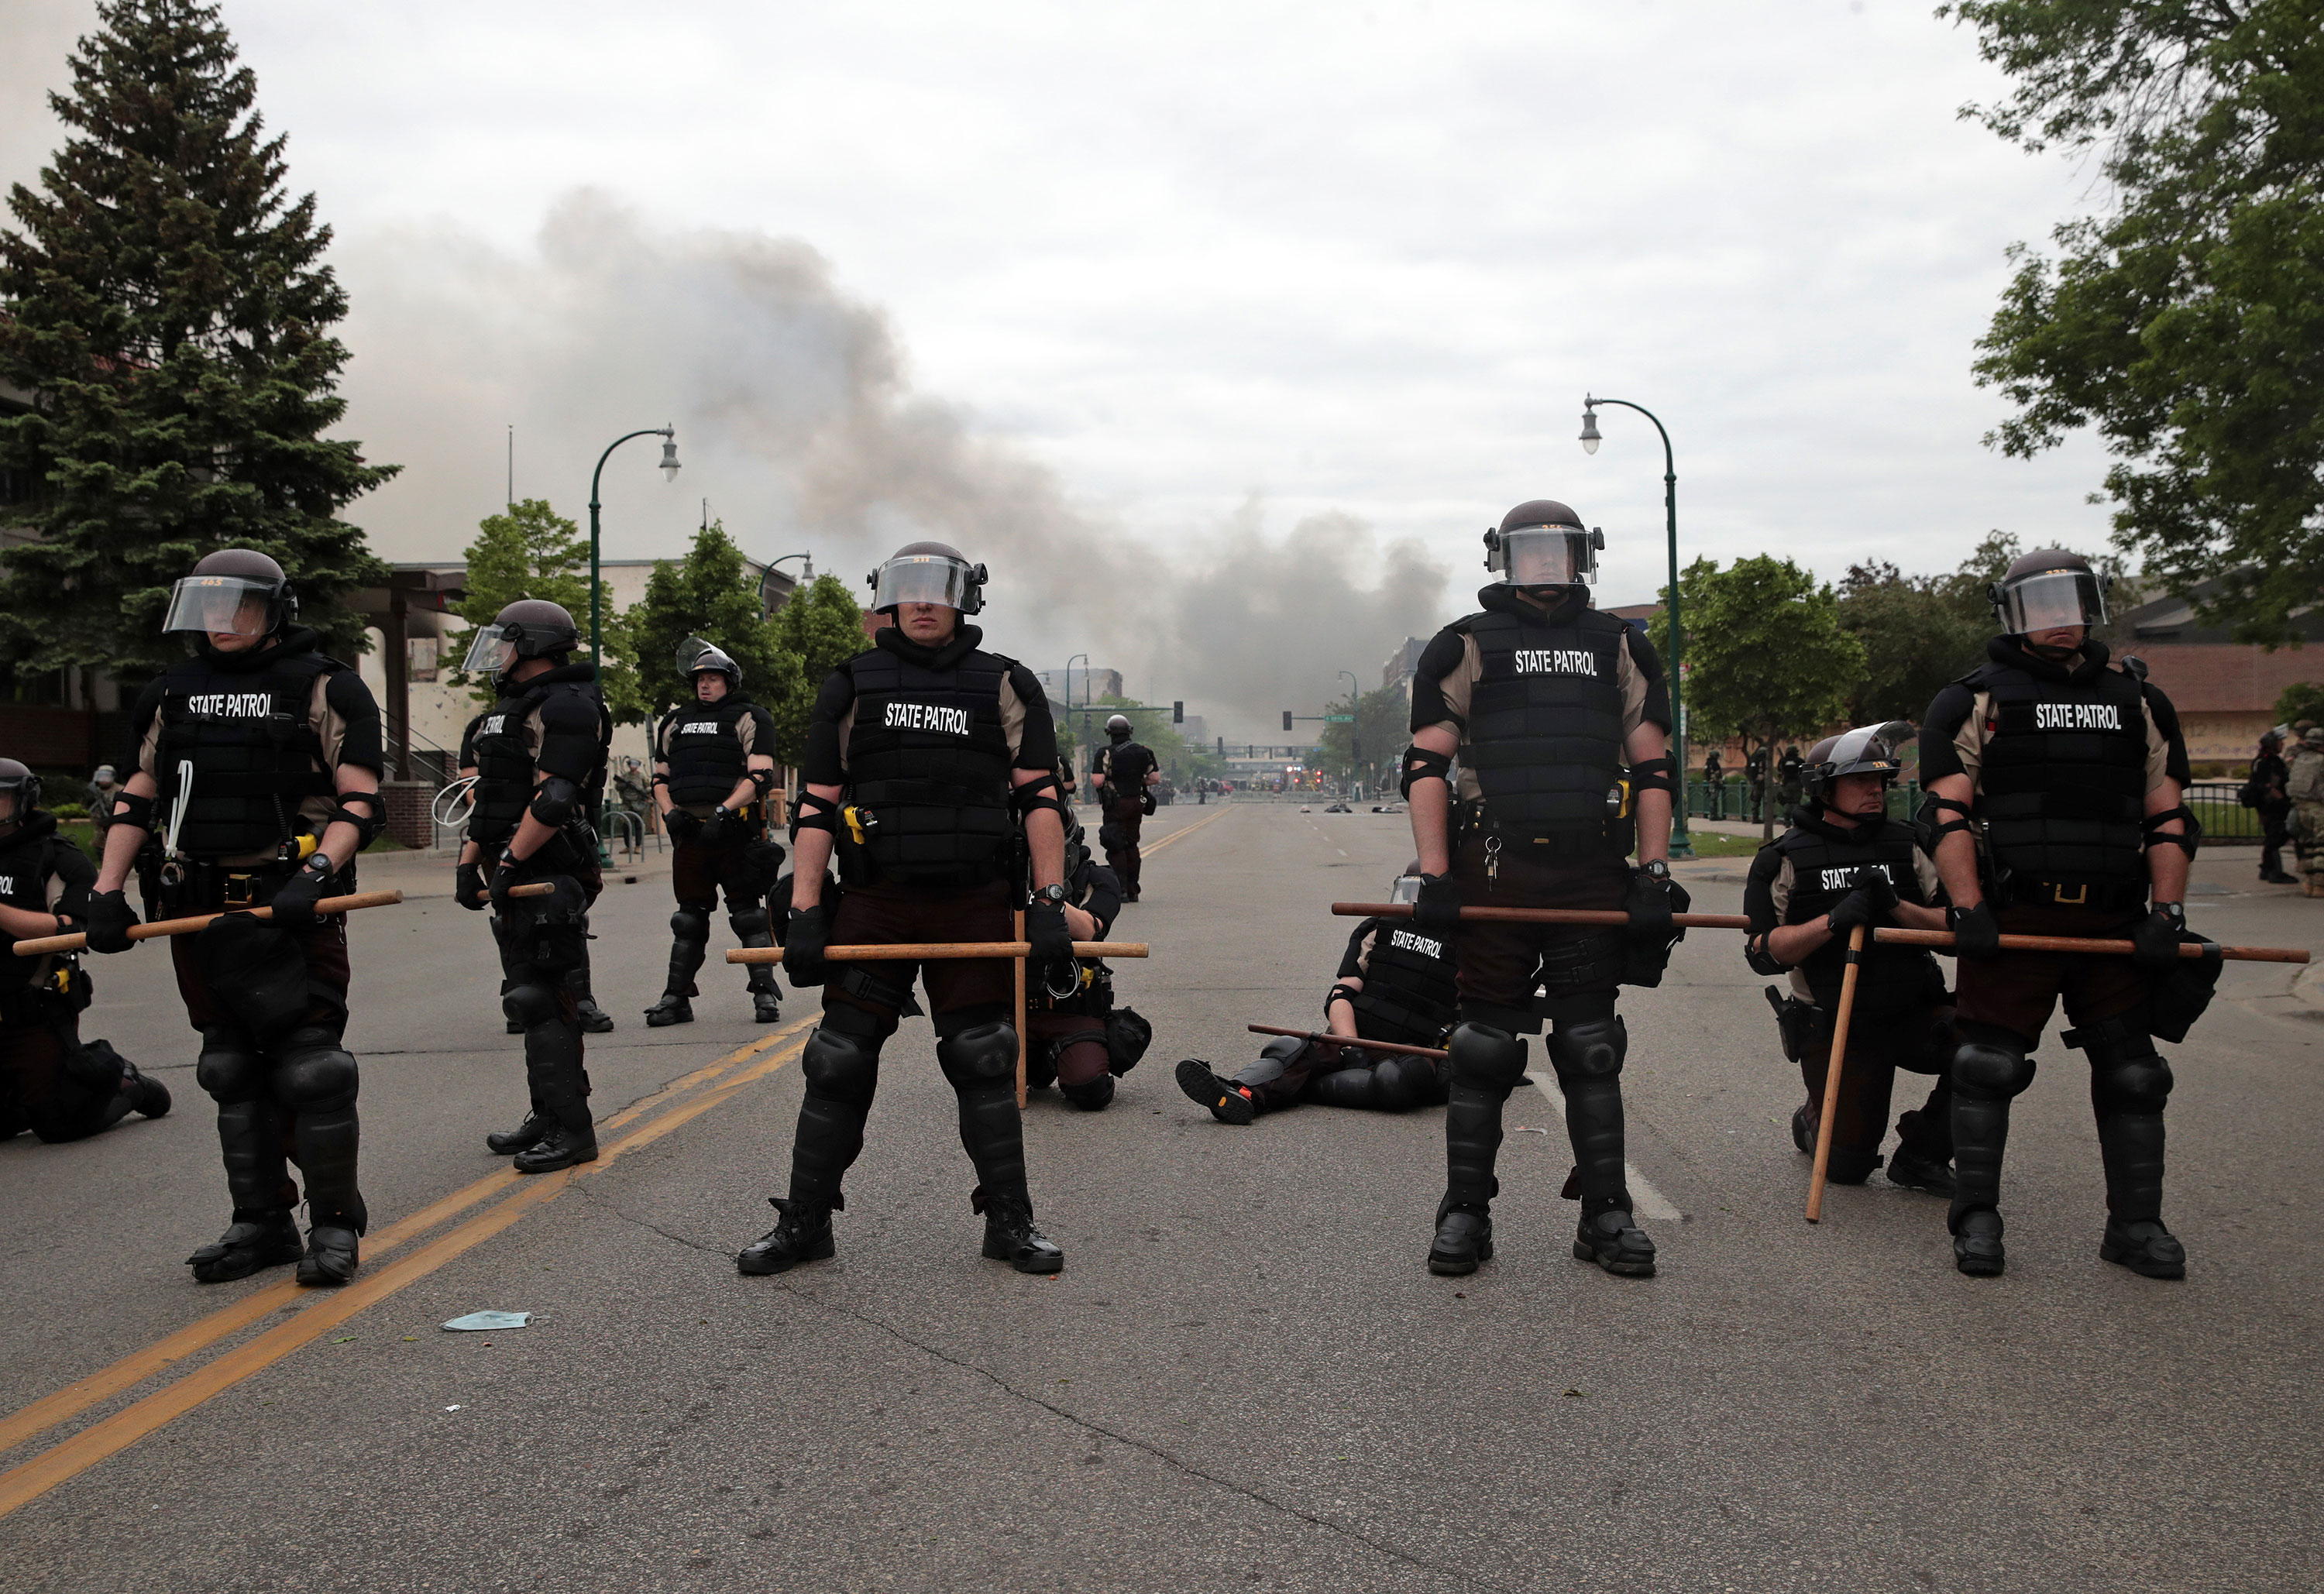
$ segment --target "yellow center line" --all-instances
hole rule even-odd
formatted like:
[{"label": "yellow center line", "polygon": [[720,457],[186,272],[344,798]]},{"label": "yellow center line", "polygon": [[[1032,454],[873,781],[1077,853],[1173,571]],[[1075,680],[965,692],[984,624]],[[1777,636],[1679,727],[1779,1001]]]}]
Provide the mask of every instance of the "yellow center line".
[{"label": "yellow center line", "polygon": [[[318,1294],[286,1276],[0,1420],[0,1453],[14,1447],[281,1309],[315,1299]],[[535,1179],[505,1166],[365,1238],[363,1254],[372,1262],[506,1188]],[[597,1126],[601,1132],[616,1129],[637,1119],[660,1103],[713,1080],[813,1023],[813,1016],[778,1029],[693,1073],[670,1083]]]},{"label": "yellow center line", "polygon": [[1234,810],[1231,805],[1223,805],[1218,812],[1170,834],[1149,845],[1141,847],[1141,858],[1149,857],[1178,841],[1210,825],[1214,824]]},{"label": "yellow center line", "polygon": [[776,1071],[805,1048],[805,1037],[738,1073],[733,1079],[604,1147],[598,1162],[524,1180],[525,1188],[412,1253],[327,1295],[293,1317],[0,1476],[0,1516],[4,1516],[257,1373],[361,1312],[426,1276],[507,1228],[528,1212],[554,1201],[580,1178],[593,1176],[630,1150],[645,1146],[730,1099],[745,1087]]}]

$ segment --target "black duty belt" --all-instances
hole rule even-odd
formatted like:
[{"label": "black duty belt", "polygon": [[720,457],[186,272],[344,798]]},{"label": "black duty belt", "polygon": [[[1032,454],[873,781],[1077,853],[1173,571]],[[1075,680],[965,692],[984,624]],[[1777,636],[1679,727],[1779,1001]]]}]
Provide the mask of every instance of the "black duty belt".
[{"label": "black duty belt", "polygon": [[2143,880],[2061,881],[2013,874],[2007,878],[2002,895],[2008,905],[2074,908],[2098,912],[2118,912],[2144,906],[2149,893],[2148,883]]}]

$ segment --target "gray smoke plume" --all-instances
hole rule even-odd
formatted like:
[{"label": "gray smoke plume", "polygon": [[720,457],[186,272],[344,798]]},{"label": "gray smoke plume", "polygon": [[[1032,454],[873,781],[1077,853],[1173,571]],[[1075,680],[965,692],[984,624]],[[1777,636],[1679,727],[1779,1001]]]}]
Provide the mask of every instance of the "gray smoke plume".
[{"label": "gray smoke plume", "polygon": [[920,537],[949,541],[992,569],[985,625],[993,645],[1042,668],[1084,650],[1148,701],[1182,698],[1231,738],[1259,738],[1283,706],[1307,712],[1341,690],[1340,668],[1375,686],[1379,664],[1407,634],[1424,634],[1441,620],[1446,576],[1413,542],[1380,548],[1364,524],[1342,514],[1314,517],[1271,540],[1255,502],[1215,526],[1141,539],[1074,502],[1054,473],[1013,442],[981,434],[962,409],[914,389],[900,342],[883,313],[844,294],[824,258],[801,243],[734,232],[656,233],[604,196],[580,192],[554,208],[531,258],[513,258],[460,234],[417,229],[346,243],[337,256],[353,297],[348,427],[373,458],[405,463],[403,477],[357,511],[388,557],[454,557],[478,518],[501,503],[503,423],[516,423],[518,496],[543,496],[576,514],[598,450],[623,430],[676,421],[689,492],[663,492],[643,440],[606,468],[606,554],[667,557],[681,550],[701,493],[748,552],[761,558],[811,548],[819,566],[853,583],[898,544]]}]

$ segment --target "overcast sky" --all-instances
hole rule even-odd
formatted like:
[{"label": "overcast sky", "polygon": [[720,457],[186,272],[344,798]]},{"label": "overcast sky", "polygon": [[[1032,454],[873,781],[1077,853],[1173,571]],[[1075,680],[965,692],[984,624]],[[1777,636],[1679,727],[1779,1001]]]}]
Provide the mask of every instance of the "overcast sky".
[{"label": "overcast sky", "polygon": [[[2016,152],[1955,112],[2001,84],[1925,0],[1697,4],[698,5],[675,7],[228,0],[225,9],[300,189],[318,193],[354,303],[347,433],[405,475],[352,512],[391,558],[453,557],[503,495],[506,424],[516,423],[516,489],[579,515],[596,452],[619,431],[675,419],[687,469],[666,488],[642,440],[607,467],[607,554],[669,554],[709,503],[756,556],[801,549],[852,580],[908,535],[945,534],[994,567],[991,634],[1038,666],[1085,649],[1131,671],[1130,687],[1252,729],[1272,702],[1310,710],[1350,668],[1370,682],[1395,640],[1471,607],[1484,526],[1521,498],[1561,496],[1608,532],[1601,603],[1649,599],[1664,568],[1660,446],[1642,417],[1610,410],[1594,458],[1574,442],[1585,390],[1647,403],[1673,430],[1683,556],[1785,552],[1834,579],[1855,559],[1950,568],[1987,529],[2099,547],[2106,511],[2082,502],[2104,465],[2087,444],[2028,465],[1980,446],[2005,409],[1968,371],[2017,239],[2035,240],[2091,198],[2086,170]],[[60,0],[0,0],[0,176],[29,180],[58,135],[39,99],[92,10]]]}]

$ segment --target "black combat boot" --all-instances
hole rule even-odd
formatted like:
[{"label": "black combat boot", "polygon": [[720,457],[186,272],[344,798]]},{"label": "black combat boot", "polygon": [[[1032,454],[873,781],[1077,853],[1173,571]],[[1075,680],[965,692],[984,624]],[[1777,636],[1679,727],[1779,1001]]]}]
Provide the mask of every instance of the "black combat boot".
[{"label": "black combat boot", "polygon": [[305,1251],[294,1220],[288,1209],[249,1210],[237,1208],[231,1227],[216,1241],[202,1247],[187,1258],[196,1281],[208,1285],[242,1279],[263,1268],[300,1262]]},{"label": "black combat boot", "polygon": [[1581,1220],[1572,1248],[1575,1258],[1594,1263],[1609,1273],[1623,1276],[1651,1277],[1655,1272],[1655,1246],[1643,1230],[1637,1225],[1625,1198],[1621,1204],[1610,1205]]},{"label": "black combat boot", "polygon": [[1524,1075],[1526,1043],[1508,1032],[1473,1020],[1459,1026],[1448,1045],[1450,1083],[1445,1125],[1448,1181],[1426,1264],[1432,1273],[1449,1276],[1467,1275],[1493,1255],[1489,1203],[1499,1189],[1494,1169],[1502,1136],[1502,1107],[1516,1081]]},{"label": "black combat boot", "polygon": [[1480,1263],[1493,1256],[1492,1226],[1489,1207],[1440,1204],[1437,1226],[1427,1259],[1429,1270],[1436,1275],[1457,1276],[1473,1273]]},{"label": "black combat boot", "polygon": [[1963,1024],[1950,1069],[1954,1189],[1949,1216],[1957,1267],[1963,1274],[1978,1276],[2000,1276],[2005,1267],[2004,1223],[1998,1212],[1999,1186],[2013,1100],[2029,1086],[2037,1070],[2021,1038],[1993,1026]]},{"label": "black combat boot", "polygon": [[2187,1258],[2181,1243],[2157,1220],[2126,1221],[2110,1216],[2106,1226],[2099,1252],[2102,1258],[2153,1279],[2184,1279]]},{"label": "black combat boot", "polygon": [[529,1092],[539,1113],[553,1120],[548,1133],[514,1156],[512,1166],[519,1174],[536,1175],[595,1160],[598,1155],[593,1118],[587,1104],[587,1081],[583,1064],[584,1047],[580,1031],[550,1006],[537,1009],[542,1019],[527,1027],[526,1055]]},{"label": "black combat boot", "polygon": [[367,1228],[367,1212],[358,1197],[353,1208],[335,1211],[318,1208],[310,1202],[310,1226],[305,1252],[298,1265],[297,1280],[303,1286],[336,1287],[350,1282],[359,1267],[359,1237]]},{"label": "black combat boot", "polygon": [[[753,1000],[754,1022],[772,1024],[780,1021],[779,993],[772,964],[759,963],[748,965],[747,988]],[[771,917],[764,908],[754,908],[729,914],[729,922],[744,949],[768,949],[775,944],[771,930]]]},{"label": "black combat boot", "polygon": [[1978,1208],[1964,1213],[1953,1222],[1953,1245],[1958,1270],[1966,1276],[1999,1276],[2006,1268],[2006,1249],[2003,1239],[2004,1225],[2000,1214],[1992,1208]]},{"label": "black combat boot", "polygon": [[[514,1156],[512,1166],[519,1174],[532,1175],[546,1173],[598,1159],[599,1150],[592,1125],[575,1127],[560,1121],[544,1138]],[[581,1112],[586,1117],[586,1106]]]},{"label": "black combat boot", "polygon": [[1214,1119],[1222,1123],[1240,1126],[1250,1125],[1257,1114],[1252,1092],[1239,1083],[1220,1079],[1205,1061],[1189,1057],[1176,1064],[1176,1079],[1184,1094],[1210,1110]]},{"label": "black combat boot", "polygon": [[[2149,1037],[2116,1021],[2103,1027],[2103,1035],[2082,1043],[2092,1069],[2091,1092],[2104,1166],[2109,1218],[2101,1241],[2100,1257],[2151,1278],[2179,1279],[2185,1276],[2185,1248],[2160,1221],[2165,1160],[2164,1110],[2172,1084],[2172,1073]],[[2069,1044],[2102,1027],[2095,1024],[2067,1037]]]},{"label": "black combat boot", "polygon": [[707,955],[708,912],[683,906],[674,913],[670,921],[673,935],[665,993],[645,1014],[649,1026],[655,1028],[695,1021],[689,998],[699,993],[694,979]]},{"label": "black combat boot", "polygon": [[1903,1112],[1896,1120],[1899,1146],[1888,1161],[1886,1176],[1892,1184],[1950,1198],[1956,1191],[1951,1166],[1952,1149],[1950,1079],[1940,1073],[1923,1109]]},{"label": "black combat boot", "polygon": [[834,1258],[835,1247],[831,1222],[832,1204],[815,1201],[770,1197],[770,1202],[781,1215],[777,1225],[737,1255],[736,1265],[740,1274],[755,1276],[779,1274],[805,1262]]},{"label": "black combat boot", "polygon": [[650,1028],[695,1022],[695,1015],[687,996],[673,992],[665,992],[653,1006],[643,1011]]},{"label": "black combat boot", "polygon": [[1035,1225],[1028,1200],[1014,1194],[982,1199],[982,1191],[972,1201],[973,1208],[981,1204],[987,1222],[981,1254],[988,1259],[1005,1260],[1018,1272],[1037,1275],[1059,1273],[1065,1264],[1062,1250],[1040,1232]]},{"label": "black combat boot", "polygon": [[1923,1156],[1909,1144],[1900,1146],[1888,1158],[1886,1170],[1888,1182],[1893,1185],[1948,1198],[1955,1193],[1955,1182],[1951,1169],[1946,1163]]},{"label": "black combat boot", "polygon": [[524,1151],[546,1138],[556,1127],[556,1120],[537,1103],[533,1103],[522,1123],[512,1130],[490,1132],[486,1138],[488,1148],[495,1154],[506,1156]]}]

